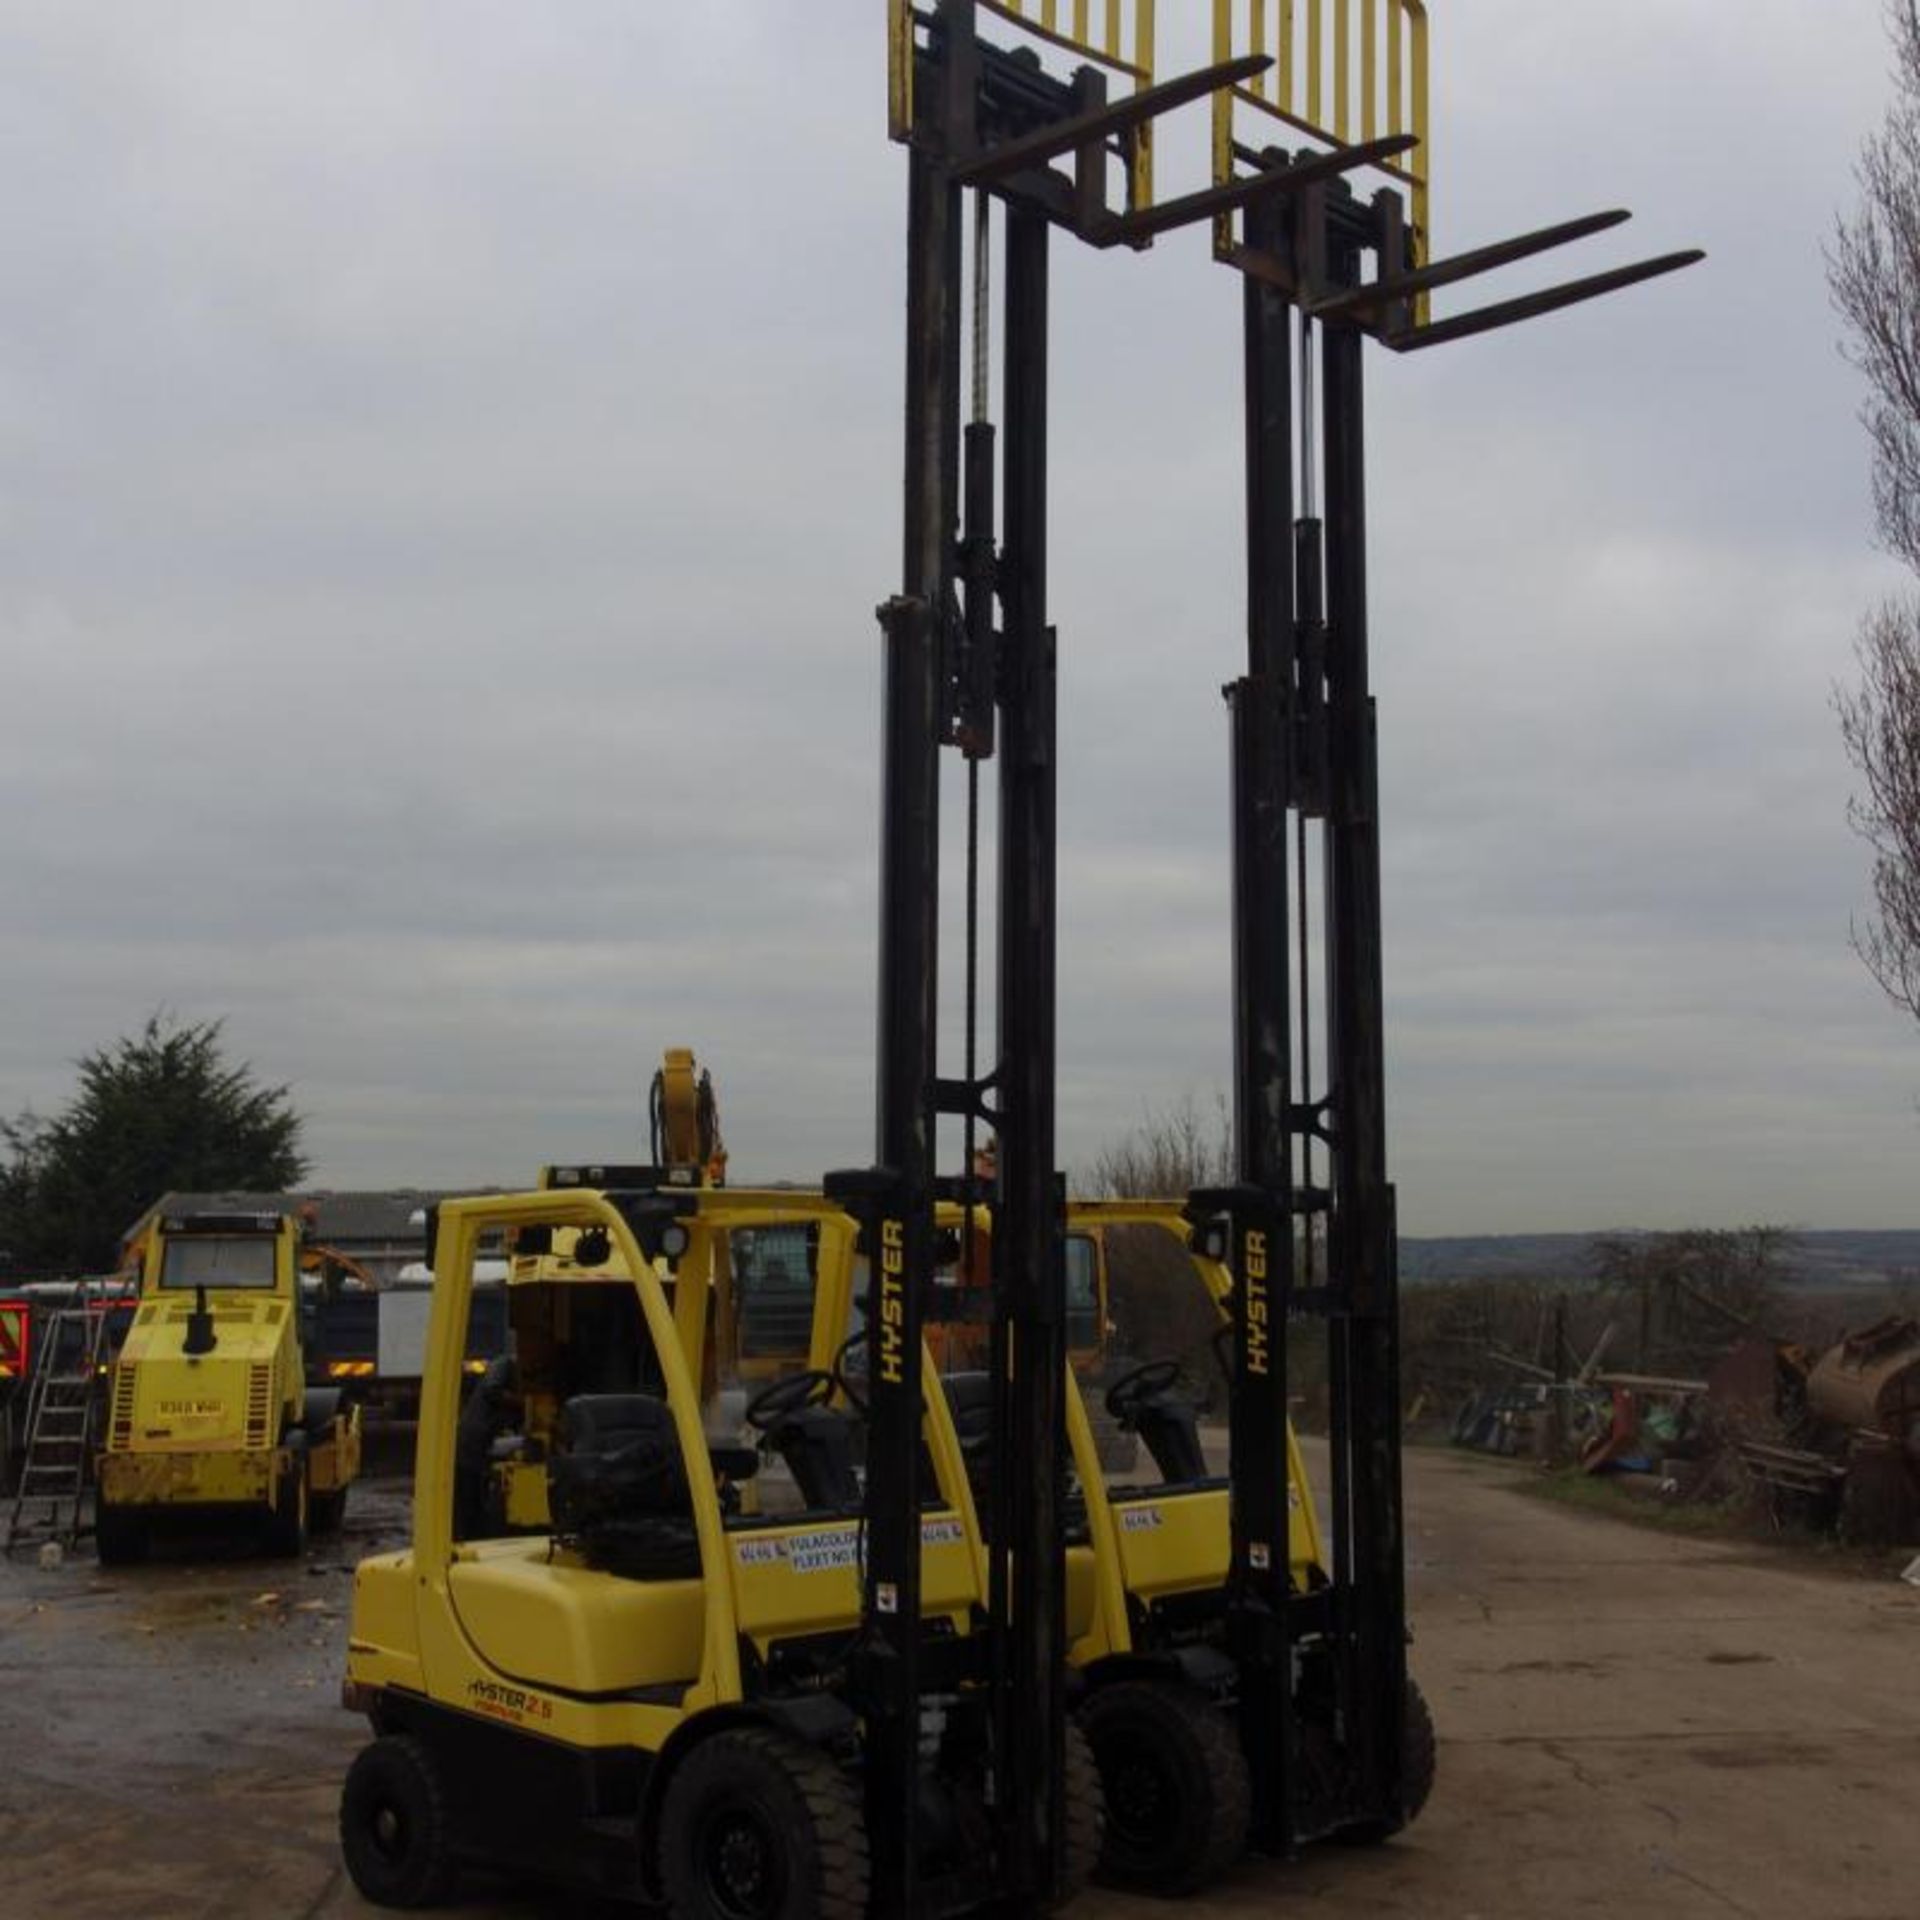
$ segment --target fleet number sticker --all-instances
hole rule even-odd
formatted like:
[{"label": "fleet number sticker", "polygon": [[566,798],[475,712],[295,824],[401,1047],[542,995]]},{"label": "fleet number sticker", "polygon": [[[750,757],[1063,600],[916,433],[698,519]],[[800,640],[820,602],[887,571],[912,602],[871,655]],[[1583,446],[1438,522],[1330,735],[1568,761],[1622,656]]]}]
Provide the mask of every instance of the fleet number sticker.
[{"label": "fleet number sticker", "polygon": [[[736,1562],[743,1566],[761,1566],[785,1562],[795,1573],[811,1573],[859,1565],[859,1528],[839,1526],[791,1535],[740,1540],[735,1543]],[[957,1518],[945,1517],[922,1520],[922,1540],[924,1546],[951,1546],[964,1542],[964,1530]]]},{"label": "fleet number sticker", "polygon": [[849,1528],[828,1529],[813,1533],[793,1536],[783,1542],[787,1559],[795,1573],[807,1573],[856,1566],[858,1556],[857,1529]]},{"label": "fleet number sticker", "polygon": [[1120,1508],[1121,1526],[1124,1531],[1142,1531],[1160,1528],[1163,1524],[1163,1512],[1155,1505],[1129,1505]]}]

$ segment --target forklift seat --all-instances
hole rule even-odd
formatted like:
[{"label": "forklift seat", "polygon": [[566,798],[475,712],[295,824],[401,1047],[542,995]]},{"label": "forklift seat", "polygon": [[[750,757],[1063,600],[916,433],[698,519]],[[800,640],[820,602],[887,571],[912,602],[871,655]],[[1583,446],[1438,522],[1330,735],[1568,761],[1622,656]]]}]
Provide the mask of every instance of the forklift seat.
[{"label": "forklift seat", "polygon": [[765,1431],[765,1445],[785,1462],[807,1512],[840,1512],[859,1507],[862,1496],[861,1482],[855,1459],[856,1423],[848,1413],[837,1407],[809,1406],[783,1414]]},{"label": "forklift seat", "polygon": [[700,1564],[689,1489],[677,1430],[665,1401],[646,1393],[576,1395],[563,1407],[558,1446],[549,1463],[549,1506],[557,1535],[580,1551],[590,1566],[636,1579],[665,1579],[697,1576]]},{"label": "forklift seat", "polygon": [[949,1406],[966,1471],[977,1504],[983,1508],[988,1497],[992,1409],[992,1378],[986,1370],[970,1370],[944,1375],[941,1383]]},{"label": "forklift seat", "polygon": [[[982,1531],[990,1526],[990,1497],[992,1466],[992,1377],[986,1370],[968,1370],[943,1375],[941,1382],[949,1407]],[[1060,1508],[1063,1535],[1068,1545],[1084,1543],[1089,1537],[1085,1497],[1070,1480]],[[930,1465],[925,1470],[931,1479]]]}]

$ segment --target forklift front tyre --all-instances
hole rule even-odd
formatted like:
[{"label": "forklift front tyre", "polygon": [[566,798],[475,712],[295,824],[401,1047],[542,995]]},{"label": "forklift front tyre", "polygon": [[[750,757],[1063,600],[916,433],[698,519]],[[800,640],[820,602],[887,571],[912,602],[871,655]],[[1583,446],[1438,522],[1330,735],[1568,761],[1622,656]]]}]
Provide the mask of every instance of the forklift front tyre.
[{"label": "forklift front tyre", "polygon": [[118,1567],[142,1564],[147,1560],[150,1547],[150,1527],[144,1516],[99,1502],[96,1509],[94,1532],[97,1557],[101,1567]]},{"label": "forklift front tyre", "polygon": [[1101,1777],[1092,1746],[1081,1728],[1070,1719],[1065,1728],[1065,1884],[1062,1890],[1063,1900],[1071,1900],[1089,1884],[1098,1872],[1105,1831],[1105,1803]]},{"label": "forklift front tyre", "polygon": [[1099,1877],[1105,1884],[1169,1895],[1185,1894],[1217,1877],[1246,1851],[1251,1813],[1251,1784],[1244,1752],[1229,1716],[1198,1690],[1178,1680],[1123,1680],[1094,1690],[1077,1716],[1096,1757],[1105,1798],[1105,1840],[1100,1852]]},{"label": "forklift front tyre", "polygon": [[347,1868],[357,1890],[375,1905],[419,1909],[441,1902],[451,1889],[454,1865],[449,1804],[445,1784],[428,1748],[411,1736],[391,1735],[379,1738],[360,1752],[348,1772],[339,1809],[341,1845]]},{"label": "forklift front tyre", "polygon": [[305,1454],[296,1449],[278,1486],[266,1530],[267,1551],[274,1557],[296,1558],[306,1553],[309,1533],[309,1499]]},{"label": "forklift front tyre", "polygon": [[863,1920],[869,1903],[870,1859],[861,1797],[851,1776],[824,1752],[774,1728],[747,1725],[715,1733],[696,1748],[673,1774],[660,1813],[659,1869],[667,1906],[678,1920]]},{"label": "forklift front tyre", "polygon": [[1437,1770],[1437,1734],[1430,1710],[1417,1683],[1409,1676],[1407,1684],[1402,1759],[1403,1814],[1398,1820],[1372,1821],[1338,1830],[1336,1838],[1349,1845],[1375,1845],[1392,1838],[1417,1818],[1431,1793]]}]

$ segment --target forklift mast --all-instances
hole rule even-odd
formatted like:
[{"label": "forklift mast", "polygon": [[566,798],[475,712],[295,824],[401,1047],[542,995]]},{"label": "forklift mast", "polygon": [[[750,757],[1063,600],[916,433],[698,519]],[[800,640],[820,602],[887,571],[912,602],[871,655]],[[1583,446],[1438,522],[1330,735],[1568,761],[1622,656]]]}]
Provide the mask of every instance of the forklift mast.
[{"label": "forklift mast", "polygon": [[[1231,738],[1235,1186],[1190,1196],[1191,1218],[1224,1227],[1235,1274],[1230,1439],[1233,1642],[1258,1844],[1273,1853],[1340,1826],[1390,1830],[1400,1817],[1406,1681],[1395,1198],[1387,1171],[1377,743],[1369,675],[1363,377],[1365,340],[1405,353],[1488,332],[1689,266],[1698,252],[1671,253],[1434,322],[1430,292],[1620,224],[1627,214],[1604,211],[1438,261],[1431,256],[1426,7],[1417,0],[1366,6],[1356,46],[1347,7],[1255,3],[1215,12],[1214,61],[1228,62],[1242,42],[1276,48],[1274,68],[1214,97],[1214,193],[1266,185],[1215,216],[1215,255],[1243,276],[1247,671],[1226,688]],[[1289,1574],[1285,1431],[1289,1321],[1318,1319],[1326,1325],[1330,1565],[1324,1589],[1296,1592]],[[1333,1751],[1304,1751],[1294,1684],[1296,1647],[1308,1637],[1331,1652],[1315,1720],[1335,1730]],[[1366,170],[1385,182],[1363,200],[1352,182]],[[1274,130],[1305,148],[1258,144]]]},{"label": "forklift mast", "polygon": [[[976,0],[889,1],[890,127],[909,152],[903,587],[880,611],[885,654],[876,1166],[829,1177],[828,1189],[862,1220],[870,1259],[871,1398],[863,1661],[875,1894],[882,1911],[914,1913],[923,1899],[915,1868],[921,1685],[918,1640],[920,1333],[933,1273],[935,1201],[992,1202],[991,1458],[1038,1469],[995,1473],[984,1523],[991,1542],[987,1634],[996,1886],[1017,1911],[1048,1905],[1063,1889],[1065,1700],[1064,1559],[1065,1207],[1055,1150],[1055,637],[1046,606],[1048,265],[1053,226],[1097,247],[1145,240],[1127,226],[1148,204],[1153,118],[1267,64],[1262,56],[1155,86],[1148,6],[1138,6],[1131,52],[1122,47],[1119,6],[1034,19],[1041,40],[1085,57],[1070,79],[1050,77],[1032,45],[1012,51],[981,38]],[[966,1049],[962,1073],[942,1076],[936,1043],[942,750],[960,752],[967,785]],[[976,1037],[979,769],[998,758],[996,1038],[983,1072]],[[989,420],[991,207],[1004,215],[1001,374],[1005,445]],[[943,1181],[934,1161],[940,1115],[963,1124],[962,1174]],[[993,1134],[992,1192],[982,1190],[975,1129]],[[971,409],[963,427],[962,343],[971,345]],[[973,304],[964,298],[970,189]],[[1122,204],[1109,207],[1110,162],[1118,160]],[[1132,90],[1109,102],[1111,79]]]},{"label": "forklift mast", "polygon": [[[1260,1844],[1282,1853],[1313,1832],[1395,1818],[1405,1677],[1394,1200],[1386,1168],[1377,778],[1367,647],[1362,351],[1367,338],[1403,353],[1493,330],[1689,264],[1698,254],[1671,254],[1434,322],[1430,292],[1618,223],[1606,212],[1436,262],[1430,248],[1426,7],[1417,0],[1263,0],[1217,8],[1211,64],[1171,80],[1155,79],[1152,0],[1127,7],[1034,0],[888,0],[890,130],[909,158],[902,588],[880,609],[884,662],[876,1163],[827,1182],[861,1226],[868,1254],[871,1418],[859,1690],[868,1730],[867,1789],[877,1911],[916,1914],[926,1903],[916,1864],[923,1681],[919,1630],[921,1329],[935,1261],[935,1201],[980,1202],[974,1130],[993,1133],[992,1460],[987,1527],[995,1885],[1016,1910],[1047,1904],[1062,1888],[1064,1209],[1055,1151],[1056,636],[1046,617],[1048,264],[1052,228],[1097,248],[1143,249],[1180,226],[1210,226],[1216,256],[1243,276],[1247,535],[1247,671],[1227,689],[1232,749],[1235,1183],[1188,1198],[1194,1228],[1228,1246],[1233,1268],[1231,1637]],[[1299,1593],[1288,1576],[1287,1322],[1308,1315],[1327,1321],[1331,1411],[1330,1579]],[[942,749],[961,755],[967,794],[964,1068],[943,1077],[938,1046]],[[996,1038],[985,1070],[977,1057],[978,778],[987,758],[998,763]],[[1157,116],[1204,98],[1213,103],[1212,184],[1165,200],[1153,197]],[[1297,1646],[1307,1637],[1331,1649],[1333,1750],[1305,1767],[1294,1694]],[[993,363],[988,297],[994,203],[1002,221],[1001,433],[988,419]],[[965,1128],[961,1174],[939,1176],[935,1135],[943,1114]],[[1316,1035],[1309,971],[1322,980],[1325,1018]]]}]

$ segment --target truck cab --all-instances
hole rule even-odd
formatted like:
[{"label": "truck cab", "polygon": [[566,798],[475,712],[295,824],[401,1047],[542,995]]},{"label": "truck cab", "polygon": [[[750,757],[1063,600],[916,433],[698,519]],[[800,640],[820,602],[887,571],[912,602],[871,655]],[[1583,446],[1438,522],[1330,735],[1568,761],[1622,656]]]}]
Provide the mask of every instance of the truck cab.
[{"label": "truck cab", "polygon": [[291,1556],[304,1551],[310,1531],[337,1526],[360,1459],[360,1413],[335,1390],[307,1388],[300,1311],[302,1224],[294,1216],[274,1211],[159,1215],[143,1237],[138,1305],[111,1374],[105,1444],[96,1461],[96,1537],[103,1564],[144,1559],[156,1525],[198,1513],[258,1516],[270,1551]]}]

